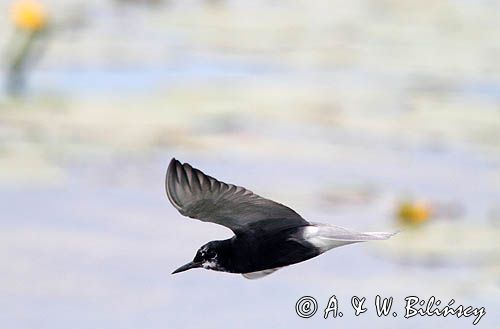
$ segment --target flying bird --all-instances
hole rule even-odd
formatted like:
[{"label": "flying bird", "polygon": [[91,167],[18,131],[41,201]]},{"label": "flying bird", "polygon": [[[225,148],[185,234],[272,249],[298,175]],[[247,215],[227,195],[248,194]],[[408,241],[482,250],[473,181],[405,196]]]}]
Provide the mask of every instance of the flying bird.
[{"label": "flying bird", "polygon": [[201,268],[218,271],[242,274],[245,278],[252,279],[260,278],[274,272],[283,267],[313,258],[333,248],[364,241],[388,239],[396,233],[380,232],[357,232],[333,225],[309,222],[289,207],[257,195],[243,187],[225,183],[207,175],[187,163],[182,164],[173,157],[169,165],[166,176],[166,193],[172,205],[184,216],[225,226],[234,232],[234,236],[229,239],[209,242],[200,248],[192,261],[176,269],[173,274],[196,268]]}]

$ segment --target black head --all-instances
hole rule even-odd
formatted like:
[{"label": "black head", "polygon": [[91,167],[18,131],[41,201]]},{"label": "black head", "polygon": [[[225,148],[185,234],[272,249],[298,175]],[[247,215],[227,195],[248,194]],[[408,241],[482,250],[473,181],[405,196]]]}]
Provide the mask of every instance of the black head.
[{"label": "black head", "polygon": [[171,273],[173,274],[185,271],[194,268],[202,268],[214,270],[219,271],[225,271],[224,264],[224,259],[227,253],[227,245],[226,241],[211,241],[200,248],[192,261],[180,267]]}]

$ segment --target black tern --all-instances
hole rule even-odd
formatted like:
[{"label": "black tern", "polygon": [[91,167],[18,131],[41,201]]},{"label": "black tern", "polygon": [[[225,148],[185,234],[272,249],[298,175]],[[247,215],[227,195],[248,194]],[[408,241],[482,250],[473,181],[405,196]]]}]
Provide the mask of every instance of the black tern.
[{"label": "black tern", "polygon": [[245,278],[254,279],[268,275],[283,267],[313,258],[333,248],[364,241],[388,239],[396,233],[380,232],[356,232],[341,227],[325,224],[308,222],[292,209],[274,201],[261,197],[242,187],[222,182],[205,174],[187,163],[182,164],[173,157],[169,165],[166,176],[166,193],[171,203],[182,215],[203,221],[222,225],[232,230],[235,234],[231,239],[209,242],[200,248],[192,261],[176,269],[172,274],[195,268],[203,268],[218,271],[242,274]]}]

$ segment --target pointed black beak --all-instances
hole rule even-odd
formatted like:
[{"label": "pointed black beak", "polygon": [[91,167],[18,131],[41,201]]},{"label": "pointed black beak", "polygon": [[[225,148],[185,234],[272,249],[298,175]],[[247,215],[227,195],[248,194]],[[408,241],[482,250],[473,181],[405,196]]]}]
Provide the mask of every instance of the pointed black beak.
[{"label": "pointed black beak", "polygon": [[201,267],[201,263],[195,262],[190,262],[180,267],[171,273],[171,274],[175,274],[181,272],[194,268],[196,268]]}]

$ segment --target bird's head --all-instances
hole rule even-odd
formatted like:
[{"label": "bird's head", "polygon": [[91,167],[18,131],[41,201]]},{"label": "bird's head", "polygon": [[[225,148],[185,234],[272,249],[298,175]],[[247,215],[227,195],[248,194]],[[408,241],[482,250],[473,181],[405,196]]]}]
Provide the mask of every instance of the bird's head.
[{"label": "bird's head", "polygon": [[175,270],[172,274],[182,272],[194,268],[202,268],[214,270],[219,271],[225,271],[221,264],[221,261],[225,254],[225,241],[212,241],[199,248],[193,260]]}]

